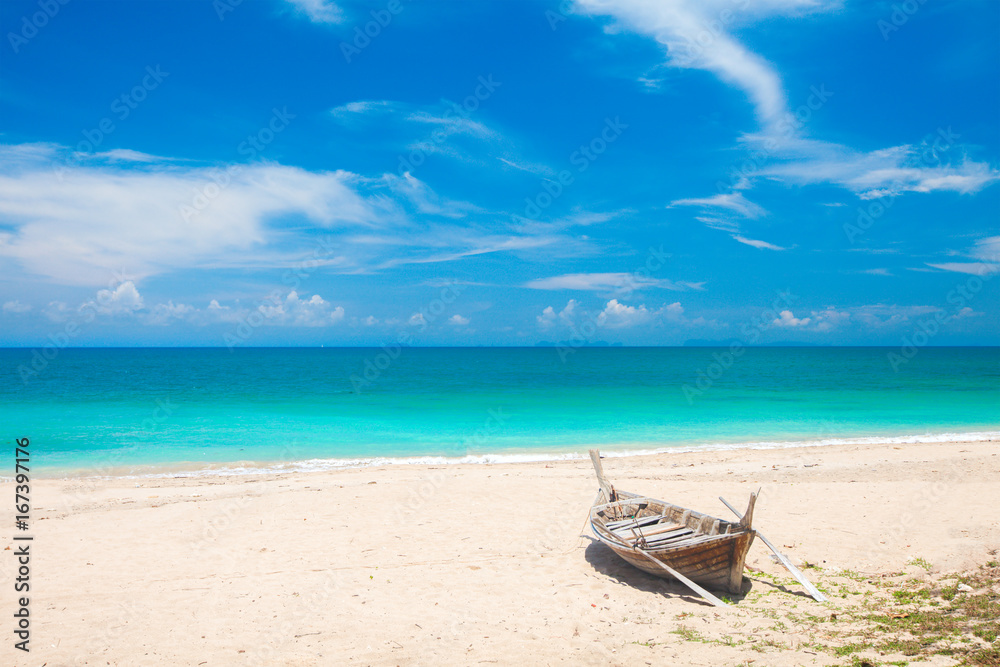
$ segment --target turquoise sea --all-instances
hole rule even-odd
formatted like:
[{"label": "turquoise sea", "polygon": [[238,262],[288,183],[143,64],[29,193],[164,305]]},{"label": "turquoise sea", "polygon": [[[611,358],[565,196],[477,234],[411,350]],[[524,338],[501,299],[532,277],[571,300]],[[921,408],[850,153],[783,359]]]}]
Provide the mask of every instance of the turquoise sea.
[{"label": "turquoise sea", "polygon": [[947,440],[971,433],[980,440],[1000,434],[1000,348],[924,348],[894,368],[891,348],[749,348],[732,357],[726,348],[552,348],[234,349],[49,349],[44,365],[31,349],[0,349],[0,422],[5,440],[30,437],[33,466],[47,474],[147,474],[157,468],[227,472],[267,469],[314,469],[441,457],[456,461],[518,460],[583,455],[590,445],[620,453],[660,449],[834,442],[846,439]]}]

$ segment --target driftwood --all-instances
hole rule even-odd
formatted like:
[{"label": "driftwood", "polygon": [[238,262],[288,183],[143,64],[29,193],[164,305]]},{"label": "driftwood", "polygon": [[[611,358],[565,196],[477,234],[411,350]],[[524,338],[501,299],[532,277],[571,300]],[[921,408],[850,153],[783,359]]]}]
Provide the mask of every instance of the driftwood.
[{"label": "driftwood", "polygon": [[[796,567],[791,562],[785,555],[778,551],[776,547],[762,534],[758,532],[757,535],[771,550],[785,567],[807,590],[814,599],[820,602],[828,600],[812,583],[808,581],[803,573]],[[724,498],[718,497],[730,510],[739,515],[738,511],[729,503]]]}]

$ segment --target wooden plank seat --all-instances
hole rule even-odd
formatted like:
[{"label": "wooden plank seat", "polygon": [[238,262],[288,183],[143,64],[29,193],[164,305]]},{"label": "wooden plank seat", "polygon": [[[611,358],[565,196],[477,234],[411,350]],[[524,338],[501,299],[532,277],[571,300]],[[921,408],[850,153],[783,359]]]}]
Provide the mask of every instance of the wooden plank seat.
[{"label": "wooden plank seat", "polygon": [[656,523],[665,518],[663,515],[652,515],[636,519],[633,518],[609,522],[605,524],[609,529],[614,530],[622,527],[629,526],[639,527],[651,524]]},{"label": "wooden plank seat", "polygon": [[[678,529],[678,530],[644,538],[646,546],[651,548],[666,543],[693,537],[699,535],[688,529]],[[629,537],[622,540],[630,546],[640,542],[640,539],[635,537]]]}]

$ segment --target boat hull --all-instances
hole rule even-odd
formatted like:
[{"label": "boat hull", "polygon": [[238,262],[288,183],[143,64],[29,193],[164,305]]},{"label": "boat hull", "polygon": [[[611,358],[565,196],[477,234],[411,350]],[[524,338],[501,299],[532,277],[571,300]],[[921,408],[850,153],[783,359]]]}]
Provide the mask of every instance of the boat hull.
[{"label": "boat hull", "polygon": [[[728,522],[659,500],[644,498],[640,499],[634,494],[627,494],[630,499],[593,506],[591,514],[591,525],[595,536],[628,563],[645,572],[666,579],[674,578],[664,568],[649,560],[647,555],[652,557],[706,588],[724,590],[733,594],[741,593],[746,555],[757,533],[749,527],[749,515],[746,523]],[[659,519],[662,523],[649,524],[644,528],[675,525],[684,535],[680,538],[658,542],[654,536],[649,536],[648,542],[634,538],[643,535],[644,527],[620,526],[631,514],[638,520]],[[623,492],[616,495],[621,498],[627,495]]]},{"label": "boat hull", "polygon": [[[742,591],[742,574],[745,564],[745,556],[754,538],[753,531],[715,542],[708,546],[697,545],[659,551],[651,550],[646,552],[690,579],[710,589],[724,590],[737,595]],[[630,547],[618,545],[603,537],[595,531],[596,536],[626,562],[647,573],[661,578],[672,579],[670,574]]]}]

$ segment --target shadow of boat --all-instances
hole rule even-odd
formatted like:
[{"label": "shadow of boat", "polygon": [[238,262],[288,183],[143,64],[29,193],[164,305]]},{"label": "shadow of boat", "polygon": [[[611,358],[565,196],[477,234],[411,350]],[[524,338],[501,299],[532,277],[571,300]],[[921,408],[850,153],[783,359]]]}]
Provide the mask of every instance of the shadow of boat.
[{"label": "shadow of boat", "polygon": [[[586,536],[589,542],[584,552],[585,559],[595,570],[620,584],[648,593],[657,593],[698,603],[711,607],[711,604],[699,596],[694,594],[685,586],[678,581],[655,576],[642,571],[625,562],[611,549],[593,537]],[[734,603],[741,601],[752,589],[755,582],[745,577],[740,595],[725,594],[726,599]]]}]

